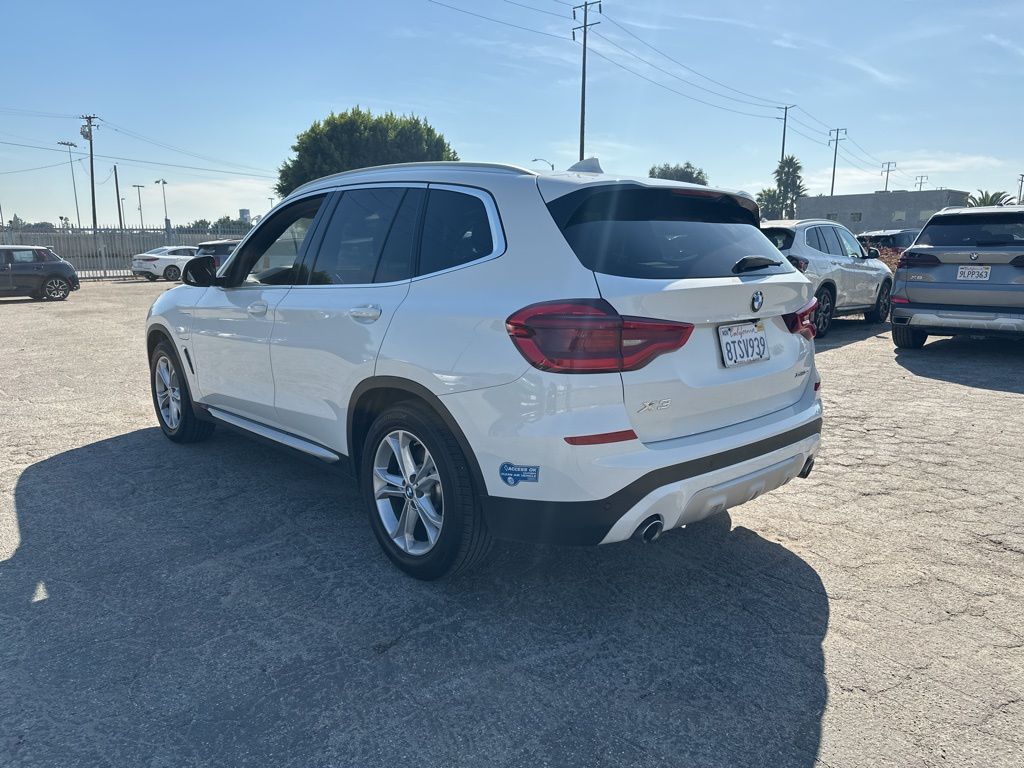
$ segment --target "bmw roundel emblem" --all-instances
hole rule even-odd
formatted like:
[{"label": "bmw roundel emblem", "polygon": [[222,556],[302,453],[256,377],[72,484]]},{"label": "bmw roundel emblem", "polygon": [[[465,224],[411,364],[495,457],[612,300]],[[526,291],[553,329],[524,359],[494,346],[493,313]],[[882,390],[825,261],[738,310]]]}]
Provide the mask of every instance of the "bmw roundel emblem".
[{"label": "bmw roundel emblem", "polygon": [[755,312],[759,311],[763,305],[764,297],[762,291],[755,291],[752,296],[751,301],[751,309]]},{"label": "bmw roundel emblem", "polygon": [[977,261],[979,257],[978,253],[975,252],[970,254],[970,259],[973,261]]}]

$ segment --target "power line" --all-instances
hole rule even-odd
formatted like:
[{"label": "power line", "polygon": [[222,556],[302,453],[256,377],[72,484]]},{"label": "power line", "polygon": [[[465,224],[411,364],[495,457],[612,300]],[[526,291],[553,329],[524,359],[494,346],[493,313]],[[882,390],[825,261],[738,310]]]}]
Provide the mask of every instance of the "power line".
[{"label": "power line", "polygon": [[855,146],[869,159],[874,161],[879,164],[881,164],[885,161],[881,161],[866,150],[854,139],[851,137],[849,137],[850,142]]},{"label": "power line", "polygon": [[78,115],[63,113],[56,113],[22,109],[10,107],[0,107],[0,113],[11,114],[25,116],[64,119],[78,119]]},{"label": "power line", "polygon": [[826,129],[830,129],[829,125],[812,114],[807,110],[801,106],[798,106],[797,108],[821,126]]},{"label": "power line", "polygon": [[427,0],[428,2],[462,13],[495,23],[536,34],[554,38],[561,40],[565,40],[567,38],[558,35],[507,22],[454,6],[450,5],[439,0]]},{"label": "power line", "polygon": [[830,146],[825,142],[815,139],[792,127],[788,130],[799,135],[808,140],[820,146],[828,148],[826,147]]},{"label": "power line", "polygon": [[784,106],[783,102],[765,98],[739,90],[708,76],[697,70],[677,60],[651,44],[605,13],[604,18],[622,31],[629,35],[660,55],[689,72],[732,92],[768,103],[771,107]]},{"label": "power line", "polygon": [[663,73],[685,84],[722,98],[760,108],[770,109],[772,107],[752,101],[723,94],[705,87],[673,73],[663,68],[627,49],[601,33],[595,32],[593,34],[598,37],[634,58]]},{"label": "power line", "polygon": [[0,171],[0,175],[15,174],[51,168],[65,165],[66,162],[62,161],[58,163],[47,165],[30,168],[18,169],[16,170]]},{"label": "power line", "polygon": [[566,20],[568,16],[551,11],[546,10],[522,3],[515,0],[502,0],[506,3],[556,17],[562,20]]},{"label": "power line", "polygon": [[[276,177],[268,175],[248,173],[223,169],[217,169],[162,162],[133,158],[95,154],[97,158],[123,161],[127,163],[138,163],[144,165],[151,165],[209,172],[213,173],[243,176],[253,178],[262,178],[275,179]],[[6,145],[48,151],[64,151],[48,147],[14,142],[0,141],[0,145]],[[88,156],[83,153],[76,153],[82,158]]]}]

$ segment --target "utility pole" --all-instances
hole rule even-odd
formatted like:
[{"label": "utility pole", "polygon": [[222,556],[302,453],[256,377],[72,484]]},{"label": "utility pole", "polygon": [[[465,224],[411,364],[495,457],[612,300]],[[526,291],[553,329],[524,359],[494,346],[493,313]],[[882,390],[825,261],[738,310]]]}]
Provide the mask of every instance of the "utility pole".
[{"label": "utility pole", "polygon": [[1021,173],[1018,178],[1019,185],[1018,189],[1017,204],[1020,205],[1024,205],[1024,199],[1021,198],[1024,197],[1024,173]]},{"label": "utility pole", "polygon": [[80,116],[87,123],[82,126],[80,131],[83,138],[89,142],[90,179],[91,192],[92,218],[92,227],[94,234],[97,229],[97,216],[94,165],[93,144],[94,121],[98,119],[97,115],[90,114]]},{"label": "utility pole", "polygon": [[589,23],[589,7],[595,4],[598,8],[598,12],[602,12],[601,0],[590,0],[572,8],[573,20],[577,20],[577,10],[583,10],[583,24],[572,29],[572,39],[576,41],[576,32],[582,30],[582,45],[583,49],[582,62],[581,96],[580,123],[579,159],[584,160],[586,91],[587,78],[586,74],[588,39],[588,30],[590,26],[595,26],[601,22]]},{"label": "utility pole", "polygon": [[119,183],[117,166],[116,163],[113,167],[114,172],[115,188],[116,199],[118,214],[119,228],[123,230],[124,228],[123,213],[121,203],[122,199],[119,192]]},{"label": "utility pole", "polygon": [[920,175],[916,177],[916,183],[918,187],[918,191],[922,191],[924,183],[926,183],[929,177],[926,175]]},{"label": "utility pole", "polygon": [[885,186],[884,191],[888,192],[888,188],[889,178],[890,172],[896,168],[896,163],[889,161],[882,164],[882,170],[880,175],[884,173],[885,179]]},{"label": "utility pole", "polygon": [[780,158],[780,163],[785,159],[785,151],[788,117],[788,110],[795,107],[797,105],[789,105],[776,108],[783,110],[784,114],[783,118],[782,147]]},{"label": "utility pole", "polygon": [[162,188],[165,219],[165,231],[169,232],[170,228],[170,221],[167,213],[166,190],[167,181],[163,178],[155,180],[154,184],[160,184]]},{"label": "utility pole", "polygon": [[81,225],[78,198],[77,197],[77,188],[75,178],[73,160],[71,152],[72,147],[78,148],[76,143],[69,141],[58,141],[56,144],[67,147],[69,156],[69,165],[71,172],[76,210],[76,216],[78,224],[78,228],[81,229]]},{"label": "utility pole", "polygon": [[271,197],[266,198],[268,199],[270,206],[271,210],[273,207],[275,198]]},{"label": "utility pole", "polygon": [[143,210],[141,200],[141,189],[145,187],[143,185],[134,184],[133,187],[137,189],[138,199],[138,208],[140,219],[140,230],[144,230]]},{"label": "utility pole", "polygon": [[[831,145],[834,140],[835,144],[834,155],[830,196],[834,196],[834,190],[839,142],[845,139],[840,137],[840,133],[845,137],[847,130],[844,128],[829,129],[829,144]],[[834,138],[832,138],[832,133],[836,134]]]}]

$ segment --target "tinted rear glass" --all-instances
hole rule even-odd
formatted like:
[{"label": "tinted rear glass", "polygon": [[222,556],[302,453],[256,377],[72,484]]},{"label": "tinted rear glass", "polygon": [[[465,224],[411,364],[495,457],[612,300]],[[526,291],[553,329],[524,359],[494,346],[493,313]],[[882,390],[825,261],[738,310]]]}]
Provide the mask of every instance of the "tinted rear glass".
[{"label": "tinted rear glass", "polygon": [[794,238],[794,231],[789,229],[781,228],[764,228],[760,231],[780,250],[786,250],[792,247]]},{"label": "tinted rear glass", "polygon": [[727,196],[696,196],[689,190],[639,188],[631,186],[587,188],[552,201],[547,207],[582,265],[597,272],[623,277],[657,279],[703,278],[734,276],[733,267],[745,256],[764,256],[781,263],[746,273],[753,276],[793,272],[792,268],[758,227],[757,216]]},{"label": "tinted rear glass", "polygon": [[1024,246],[1024,212],[936,216],[931,219],[918,237],[916,244],[949,247],[981,247]]}]

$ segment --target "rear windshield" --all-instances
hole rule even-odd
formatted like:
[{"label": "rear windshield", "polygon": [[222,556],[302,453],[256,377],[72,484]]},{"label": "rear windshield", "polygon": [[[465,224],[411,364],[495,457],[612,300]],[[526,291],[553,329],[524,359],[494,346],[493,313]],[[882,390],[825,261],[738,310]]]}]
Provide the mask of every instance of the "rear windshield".
[{"label": "rear windshield", "polygon": [[196,252],[196,256],[217,255],[229,255],[234,249],[237,243],[225,243],[223,244],[213,244],[201,245]]},{"label": "rear windshield", "polygon": [[1024,246],[1024,212],[1009,212],[1003,213],[950,215],[933,217],[917,238],[916,245],[923,245],[972,248],[977,247]]},{"label": "rear windshield", "polygon": [[792,268],[758,227],[757,215],[726,195],[699,196],[686,189],[653,189],[630,186],[586,188],[548,203],[549,211],[568,243],[584,266],[597,272],[622,277],[656,279],[704,278],[734,276],[733,267],[746,256],[763,256],[779,263],[746,272],[752,276],[792,272]]},{"label": "rear windshield", "polygon": [[760,231],[780,250],[786,250],[792,247],[794,239],[794,231],[786,228],[765,228]]}]

